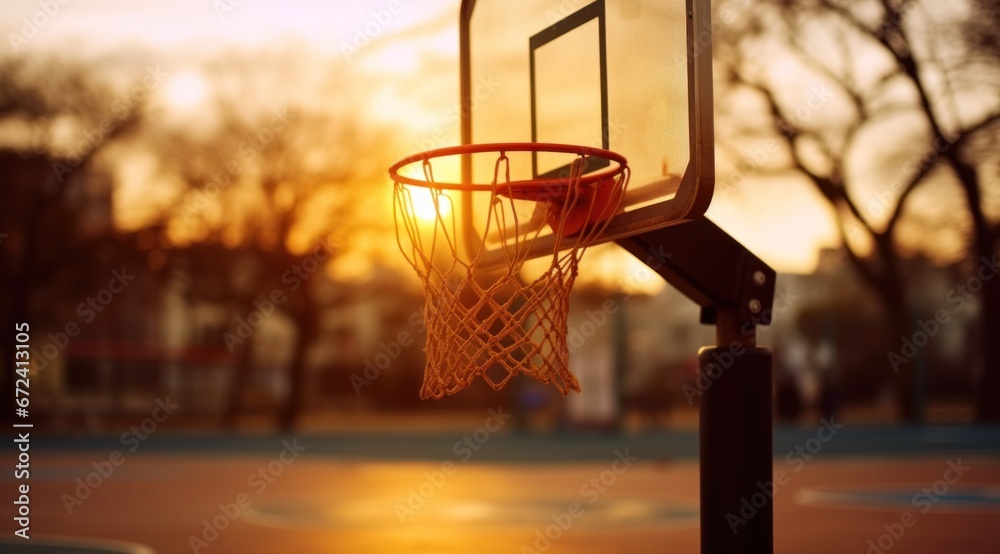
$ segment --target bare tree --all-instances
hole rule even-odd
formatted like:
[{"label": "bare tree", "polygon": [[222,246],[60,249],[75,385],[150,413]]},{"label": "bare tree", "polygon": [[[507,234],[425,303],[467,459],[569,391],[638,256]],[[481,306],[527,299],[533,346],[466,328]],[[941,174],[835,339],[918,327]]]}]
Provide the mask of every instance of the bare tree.
[{"label": "bare tree", "polygon": [[0,290],[0,325],[4,330],[2,342],[5,369],[0,392],[5,400],[2,418],[12,417],[15,372],[6,365],[14,359],[14,325],[28,323],[34,332],[32,356],[42,350],[44,326],[59,323],[58,310],[93,291],[94,285],[107,279],[106,269],[97,270],[93,261],[100,259],[113,264],[111,257],[129,256],[126,238],[116,233],[110,223],[110,190],[95,190],[94,170],[99,170],[98,155],[134,131],[142,114],[142,102],[136,101],[115,113],[114,104],[122,97],[92,73],[61,60],[18,57],[0,61],[0,173],[4,200],[0,203]]},{"label": "bare tree", "polygon": [[[343,252],[360,246],[362,241],[390,228],[391,222],[380,217],[379,204],[386,196],[376,192],[384,183],[385,136],[364,121],[343,85],[332,85],[321,91],[327,101],[318,104],[265,98],[256,105],[224,93],[210,109],[216,122],[209,132],[194,132],[190,127],[151,130],[151,147],[162,163],[162,174],[177,179],[183,188],[152,225],[178,245],[172,253],[201,261],[189,265],[196,294],[205,294],[230,307],[234,324],[219,340],[239,352],[224,419],[232,426],[241,411],[241,400],[253,363],[249,341],[242,341],[235,332],[236,316],[246,318],[259,302],[272,303],[293,322],[297,333],[288,372],[289,392],[277,417],[281,428],[294,427],[304,403],[310,351],[320,337],[322,311],[344,300],[336,295],[324,296],[317,286],[328,264]],[[234,78],[251,81],[255,71],[245,67]],[[291,77],[276,82],[288,88]],[[210,279],[223,286],[208,286]]]},{"label": "bare tree", "polygon": [[[921,189],[934,190],[944,200],[930,210],[937,219],[947,215],[947,186],[958,186],[964,203],[951,211],[968,219],[968,256],[976,265],[996,254],[999,227],[984,214],[984,168],[988,165],[977,145],[985,136],[997,137],[1000,120],[1000,102],[995,87],[971,70],[968,61],[992,45],[980,38],[970,41],[969,22],[954,5],[932,5],[914,0],[775,0],[751,3],[735,0],[718,4],[719,16],[727,25],[715,44],[720,78],[719,106],[722,121],[733,123],[722,135],[724,148],[735,154],[748,141],[772,140],[781,146],[761,168],[765,171],[789,171],[805,179],[832,206],[851,265],[882,301],[892,332],[886,352],[898,352],[901,338],[914,332],[903,264],[901,223],[919,210],[909,201]],[[1000,393],[1000,354],[984,340],[981,353],[984,369],[979,418],[993,420],[1000,418],[1000,409],[986,399]],[[911,400],[912,363],[888,355],[886,369],[893,376],[901,416],[909,421],[917,417]],[[983,337],[1000,337],[1000,278],[986,282],[981,296]],[[919,248],[934,249],[935,237],[919,232]],[[976,71],[988,70],[995,81],[998,65],[982,63]]]}]

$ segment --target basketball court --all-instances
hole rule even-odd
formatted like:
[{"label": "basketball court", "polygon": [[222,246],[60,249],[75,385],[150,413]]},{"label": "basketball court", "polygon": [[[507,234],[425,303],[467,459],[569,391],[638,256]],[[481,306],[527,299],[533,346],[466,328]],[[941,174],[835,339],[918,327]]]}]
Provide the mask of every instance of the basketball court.
[{"label": "basketball court", "polygon": [[[550,437],[494,434],[468,458],[454,443],[474,434],[471,429],[450,433],[397,435],[367,434],[320,436],[215,438],[160,435],[123,462],[69,513],[60,497],[71,495],[119,443],[115,438],[48,441],[36,451],[32,466],[32,548],[4,539],[0,552],[358,552],[362,553],[555,552],[699,552],[699,507],[697,437],[693,430],[631,436]],[[820,447],[812,448],[817,429],[779,430],[775,436],[775,552],[869,553],[869,539],[900,553],[995,552],[1000,514],[1000,430],[932,427],[926,429],[846,428]],[[78,547],[45,550],[43,538],[57,539]],[[296,458],[279,455],[292,443],[302,450]],[[912,526],[899,523],[912,513]]]},{"label": "basketball court", "polygon": [[[773,548],[773,502],[766,496],[733,534],[727,518],[771,476],[771,351],[757,346],[757,327],[770,324],[776,272],[704,215],[712,197],[715,177],[711,5],[708,0],[649,2],[630,0],[536,1],[514,9],[501,0],[463,0],[460,11],[461,145],[414,153],[388,167],[394,186],[394,212],[400,251],[424,285],[427,363],[420,398],[437,399],[458,393],[480,379],[497,391],[521,373],[554,387],[564,395],[582,388],[570,368],[567,338],[571,293],[587,249],[613,241],[701,307],[700,323],[716,326],[716,344],[699,352],[699,370],[709,383],[700,401],[698,499],[702,552],[770,552]],[[693,513],[637,500],[620,503],[609,512]],[[485,99],[472,93],[480,83],[491,82],[491,95]]]},{"label": "basketball court", "polygon": [[[757,345],[757,327],[770,324],[776,272],[705,216],[715,184],[711,5],[709,1],[536,0],[514,10],[503,0],[464,0],[460,19],[461,145],[411,154],[390,167],[399,247],[424,286],[428,362],[420,397],[438,400],[481,380],[498,390],[517,374],[527,374],[565,394],[581,389],[569,366],[566,340],[570,293],[588,247],[617,243],[701,307],[700,323],[717,327],[717,341],[699,353],[699,371],[707,378],[696,429],[632,435],[516,435],[504,430],[502,418],[454,431],[219,438],[162,436],[112,468],[109,453],[120,447],[115,438],[51,441],[32,459],[32,492],[32,550],[3,544],[20,552],[111,552],[597,553],[620,552],[790,553],[995,552],[1000,539],[1000,430],[987,428],[842,428],[831,422],[809,429],[772,429],[772,354]],[[44,536],[77,544],[76,550],[41,546]],[[484,99],[472,91],[482,81],[496,90]]]}]

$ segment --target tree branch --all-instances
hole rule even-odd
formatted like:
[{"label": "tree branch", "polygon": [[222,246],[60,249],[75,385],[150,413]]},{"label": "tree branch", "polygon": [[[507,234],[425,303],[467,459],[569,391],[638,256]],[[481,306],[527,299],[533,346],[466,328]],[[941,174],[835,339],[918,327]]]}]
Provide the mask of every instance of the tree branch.
[{"label": "tree branch", "polygon": [[[838,230],[849,262],[855,269],[861,277],[877,290],[881,290],[885,285],[885,276],[879,274],[854,251],[848,238],[846,230],[846,223],[843,216],[838,215],[837,219],[838,225]],[[870,233],[871,231],[864,221],[859,221]]]},{"label": "tree branch", "polygon": [[[886,225],[886,232],[890,231],[900,218],[905,201],[912,192],[937,165],[935,162],[929,164],[925,164],[913,175],[900,193],[895,207]],[[1000,111],[985,118],[978,123],[961,132],[947,148],[950,149],[963,146],[968,139],[983,129],[995,123],[1000,122]]]}]

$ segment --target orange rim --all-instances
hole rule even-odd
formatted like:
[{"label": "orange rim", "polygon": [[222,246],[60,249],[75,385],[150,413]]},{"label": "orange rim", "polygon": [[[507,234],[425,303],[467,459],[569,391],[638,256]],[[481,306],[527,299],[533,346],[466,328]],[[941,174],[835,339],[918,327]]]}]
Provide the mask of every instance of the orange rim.
[{"label": "orange rim", "polygon": [[568,186],[572,180],[584,185],[590,185],[622,174],[628,166],[626,158],[618,153],[603,149],[583,146],[552,143],[523,143],[510,142],[464,145],[430,150],[418,153],[396,162],[389,167],[389,175],[396,183],[445,190],[474,191],[493,191],[494,184],[458,183],[445,183],[407,177],[400,174],[400,170],[412,164],[420,162],[425,166],[430,164],[430,160],[452,156],[495,152],[499,155],[498,162],[505,158],[507,152],[543,152],[573,154],[586,157],[595,157],[605,159],[615,163],[610,168],[583,176],[578,179],[563,177],[542,178],[514,181],[503,184],[517,190],[553,187]]}]

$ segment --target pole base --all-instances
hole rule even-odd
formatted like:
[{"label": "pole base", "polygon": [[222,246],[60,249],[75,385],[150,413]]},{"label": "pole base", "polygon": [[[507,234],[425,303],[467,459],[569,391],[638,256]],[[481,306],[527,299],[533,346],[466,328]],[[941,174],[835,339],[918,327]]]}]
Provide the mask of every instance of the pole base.
[{"label": "pole base", "polygon": [[742,346],[735,343],[729,347],[703,349],[699,354],[699,385],[703,392],[700,398],[700,446],[701,550],[702,554],[767,554],[773,552],[772,411],[772,355],[769,349]]}]

